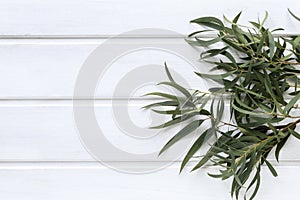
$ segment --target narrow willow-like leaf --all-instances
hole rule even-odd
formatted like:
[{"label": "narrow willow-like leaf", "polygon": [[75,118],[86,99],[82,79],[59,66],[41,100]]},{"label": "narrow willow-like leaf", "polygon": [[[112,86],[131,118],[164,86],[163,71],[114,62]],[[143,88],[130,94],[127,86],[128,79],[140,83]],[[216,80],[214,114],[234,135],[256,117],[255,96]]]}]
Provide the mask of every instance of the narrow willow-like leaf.
[{"label": "narrow willow-like leaf", "polygon": [[270,171],[274,177],[277,177],[278,175],[276,171],[270,162],[263,157],[263,159]]},{"label": "narrow willow-like leaf", "polygon": [[224,52],[229,48],[227,46],[221,49],[211,49],[204,52],[200,54],[200,57],[203,59],[211,57],[213,57],[220,54]]},{"label": "narrow willow-like leaf", "polygon": [[252,91],[242,87],[237,86],[234,88],[236,88],[243,91],[252,95],[254,95],[260,98],[264,98],[264,96]]},{"label": "narrow willow-like leaf", "polygon": [[198,138],[191,147],[186,155],[183,160],[180,168],[180,172],[182,171],[185,166],[188,162],[194,155],[202,146],[206,139],[207,139],[212,135],[211,132],[212,134],[212,129],[207,129],[209,130],[204,131]]},{"label": "narrow willow-like leaf", "polygon": [[298,45],[299,47],[300,41],[300,36],[297,36],[293,41],[292,43],[293,49],[297,49]]},{"label": "narrow willow-like leaf", "polygon": [[171,75],[171,74],[167,66],[166,61],[164,64],[166,73],[168,77],[171,82],[175,82],[172,76]]},{"label": "narrow willow-like leaf", "polygon": [[284,138],[277,144],[275,152],[275,157],[277,161],[278,163],[279,161],[279,155],[282,148],[283,148],[289,137],[289,135],[288,135]]},{"label": "narrow willow-like leaf", "polygon": [[176,83],[172,82],[162,82],[158,84],[163,85],[168,85],[176,89],[186,96],[188,98],[192,97],[191,96],[191,95],[185,88],[181,86]]},{"label": "narrow willow-like leaf", "polygon": [[196,37],[195,40],[185,39],[188,43],[192,45],[197,46],[207,47],[216,43],[220,42],[223,39],[220,37],[209,40],[203,40],[198,37]]},{"label": "narrow willow-like leaf", "polygon": [[260,112],[255,112],[247,110],[241,108],[236,106],[237,105],[232,104],[232,107],[237,111],[244,114],[251,115],[261,116],[263,114]]},{"label": "narrow willow-like leaf", "polygon": [[197,35],[201,33],[207,32],[211,32],[213,30],[199,30],[201,31],[196,31],[188,35],[187,37],[191,37]]},{"label": "narrow willow-like leaf", "polygon": [[267,19],[269,14],[268,13],[266,10],[265,15],[265,16],[263,20],[260,24],[259,30],[260,30],[264,27],[263,26],[265,23]]},{"label": "narrow willow-like leaf", "polygon": [[178,102],[178,97],[174,96],[175,95],[159,92],[150,92],[152,93],[148,93],[143,96],[157,96],[167,98],[172,100],[176,100],[174,101]]},{"label": "narrow willow-like leaf", "polygon": [[296,103],[299,99],[300,97],[300,93],[298,94],[289,101],[289,102],[285,107],[283,111],[285,114],[289,114],[289,113],[292,108]]},{"label": "narrow willow-like leaf", "polygon": [[182,138],[196,130],[203,122],[203,120],[197,120],[190,123],[178,132],[175,136],[170,139],[167,143],[161,150],[159,153],[159,156],[162,153],[177,142]]},{"label": "narrow willow-like leaf", "polygon": [[213,17],[202,17],[191,21],[189,22],[194,23],[208,27],[218,30],[222,30],[224,29],[224,25],[222,21],[217,18]]},{"label": "narrow willow-like leaf", "polygon": [[289,13],[296,19],[299,21],[300,21],[300,17],[296,16],[290,9],[288,9]]},{"label": "narrow willow-like leaf", "polygon": [[211,79],[216,80],[221,80],[227,77],[232,75],[234,72],[232,71],[233,72],[228,72],[224,74],[213,75],[209,74],[204,74],[196,72],[195,73],[199,76],[203,78]]},{"label": "narrow willow-like leaf", "polygon": [[176,101],[161,101],[163,102],[154,103],[147,105],[141,108],[145,109],[148,109],[153,107],[166,106],[178,106],[178,102]]},{"label": "narrow willow-like leaf", "polygon": [[298,139],[300,139],[300,134],[292,129],[288,129],[288,130],[292,135]]},{"label": "narrow willow-like leaf", "polygon": [[270,58],[272,61],[275,51],[275,43],[273,35],[268,31],[268,35],[269,43],[270,47],[269,45],[270,54]]},{"label": "narrow willow-like leaf", "polygon": [[176,114],[174,115],[179,115],[189,112],[193,111],[192,109],[186,110],[181,110],[177,109],[173,110],[158,110],[152,109],[153,112],[161,114],[173,115]]},{"label": "narrow willow-like leaf", "polygon": [[185,121],[186,120],[190,119],[191,118],[197,114],[195,113],[193,114],[182,117],[181,116],[179,117],[172,118],[172,119],[159,125],[150,127],[152,129],[159,129],[164,128],[178,124]]},{"label": "narrow willow-like leaf", "polygon": [[206,163],[215,155],[219,153],[219,151],[216,147],[222,146],[221,147],[226,143],[226,142],[230,140],[230,139],[225,136],[221,136],[210,149],[198,163],[196,164],[192,170],[193,171],[194,171],[200,168]]},{"label": "narrow willow-like leaf", "polygon": [[247,191],[256,183],[255,189],[254,190],[250,198],[250,200],[253,200],[257,193],[260,186],[260,167],[258,167],[257,171],[252,181],[247,189]]}]

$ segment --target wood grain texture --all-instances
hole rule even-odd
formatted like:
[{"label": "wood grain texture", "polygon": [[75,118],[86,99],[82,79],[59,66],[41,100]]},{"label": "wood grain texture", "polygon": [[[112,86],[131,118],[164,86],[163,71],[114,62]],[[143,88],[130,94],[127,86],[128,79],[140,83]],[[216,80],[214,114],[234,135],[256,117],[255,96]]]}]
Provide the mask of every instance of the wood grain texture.
[{"label": "wood grain texture", "polygon": [[0,1],[0,22],[1,26],[0,35],[6,36],[25,37],[31,36],[44,37],[61,36],[59,37],[72,36],[96,36],[98,37],[114,35],[127,31],[140,28],[158,28],[169,29],[184,34],[189,33],[197,28],[187,23],[192,19],[197,17],[211,15],[221,17],[223,13],[230,17],[234,17],[240,10],[244,11],[244,15],[241,21],[246,22],[250,19],[255,21],[259,15],[262,19],[266,9],[271,14],[268,23],[271,27],[282,27],[286,28],[285,33],[294,33],[300,30],[298,25],[292,20],[287,11],[288,6],[296,13],[300,13],[299,7],[295,6],[298,2],[294,0],[287,0],[284,4],[279,0],[275,0],[271,2],[267,1],[253,0],[255,1],[231,0],[226,1],[220,0],[213,0],[208,3],[203,1],[184,0],[168,1],[151,0],[135,1],[112,0],[108,1],[98,0],[89,1],[81,0],[53,0],[42,1],[32,0]]}]

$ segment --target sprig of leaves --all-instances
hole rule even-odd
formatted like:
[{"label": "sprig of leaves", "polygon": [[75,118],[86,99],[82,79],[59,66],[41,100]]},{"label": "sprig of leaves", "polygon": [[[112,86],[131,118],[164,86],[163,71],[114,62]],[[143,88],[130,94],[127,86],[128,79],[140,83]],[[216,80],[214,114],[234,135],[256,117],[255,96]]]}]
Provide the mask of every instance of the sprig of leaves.
[{"label": "sprig of leaves", "polygon": [[[261,166],[265,164],[273,175],[277,176],[276,170],[268,160],[268,156],[272,149],[275,149],[275,156],[278,162],[280,152],[290,135],[300,139],[300,135],[296,128],[300,121],[300,116],[295,116],[293,111],[298,109],[296,104],[300,97],[299,83],[300,65],[300,35],[275,37],[274,32],[282,28],[271,30],[263,26],[269,14],[266,12],[265,18],[260,22],[250,21],[250,27],[238,24],[241,12],[231,21],[225,17],[226,25],[220,19],[213,17],[203,17],[190,21],[203,27],[205,29],[190,34],[187,40],[191,45],[209,48],[199,56],[209,64],[214,66],[209,74],[195,73],[202,78],[209,79],[217,83],[218,87],[210,88],[210,92],[192,91],[188,90],[176,83],[167,67],[165,69],[170,81],[159,83],[179,91],[181,95],[176,95],[158,92],[147,94],[158,96],[165,100],[144,107],[160,114],[165,114],[171,117],[170,121],[152,128],[162,128],[182,124],[186,124],[161,150],[160,155],[184,137],[199,129],[207,121],[211,125],[204,131],[198,131],[198,137],[184,158],[180,170],[180,172],[206,142],[214,135],[214,142],[204,156],[200,158],[192,170],[197,170],[207,163],[220,167],[219,174],[208,174],[212,177],[224,180],[232,177],[231,195],[238,199],[241,189],[245,190],[244,198],[247,199],[247,194],[250,190],[252,193],[249,199],[253,199],[257,193],[260,185]],[[230,120],[225,122],[222,118],[225,108],[224,103],[225,99],[224,94],[230,95]],[[215,32],[216,36],[210,39],[202,39],[200,35],[209,31]],[[300,21],[299,17],[289,11],[295,19]],[[217,70],[217,74],[212,72]]]}]

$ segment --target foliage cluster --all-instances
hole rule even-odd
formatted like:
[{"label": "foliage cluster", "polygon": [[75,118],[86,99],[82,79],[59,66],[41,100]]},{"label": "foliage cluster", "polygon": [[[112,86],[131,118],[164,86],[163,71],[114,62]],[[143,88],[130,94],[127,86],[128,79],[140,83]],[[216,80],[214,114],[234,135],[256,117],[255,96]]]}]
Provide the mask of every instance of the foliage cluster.
[{"label": "foliage cluster", "polygon": [[[163,100],[144,107],[158,113],[170,116],[171,120],[153,128],[162,128],[184,124],[183,128],[169,140],[159,153],[162,153],[184,137],[198,130],[197,138],[183,160],[180,172],[190,160],[209,139],[214,141],[205,155],[200,157],[197,163],[192,170],[197,170],[207,163],[220,167],[219,174],[209,174],[210,176],[224,180],[232,177],[231,195],[238,199],[241,191],[245,193],[244,198],[253,199],[259,189],[261,177],[261,167],[264,163],[273,175],[277,176],[276,170],[268,160],[268,154],[275,148],[275,156],[278,162],[280,152],[290,136],[300,139],[300,135],[296,128],[300,121],[300,116],[296,115],[298,107],[297,103],[300,97],[299,83],[300,65],[300,35],[277,36],[273,33],[282,29],[270,30],[264,26],[268,12],[262,21],[255,22],[251,21],[249,26],[237,24],[241,14],[240,12],[232,21],[224,17],[226,24],[216,17],[201,17],[190,22],[205,28],[189,35],[186,41],[192,45],[207,48],[200,56],[211,68],[210,73],[203,74],[199,72],[194,72],[202,78],[213,80],[218,86],[209,89],[209,92],[184,88],[173,79],[166,65],[166,72],[170,81],[159,83],[180,91],[181,95],[159,92],[146,94],[162,97]],[[226,101],[230,102],[230,119],[224,120],[223,116]],[[211,31],[216,34],[213,38],[205,39],[200,35]],[[204,131],[199,131],[200,126],[209,120],[209,127]],[[296,20],[300,21],[298,17],[289,11]],[[248,192],[252,193],[250,197],[246,197]]]}]

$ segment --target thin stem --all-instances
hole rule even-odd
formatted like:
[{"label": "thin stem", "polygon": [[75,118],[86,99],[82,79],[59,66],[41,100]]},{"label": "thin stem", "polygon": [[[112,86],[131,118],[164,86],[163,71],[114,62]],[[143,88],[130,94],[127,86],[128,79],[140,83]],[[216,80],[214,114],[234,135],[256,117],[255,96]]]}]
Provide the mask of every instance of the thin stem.
[{"label": "thin stem", "polygon": [[300,119],[299,119],[294,122],[281,129],[282,132],[286,131],[290,128],[297,125],[299,122],[300,124]]}]

